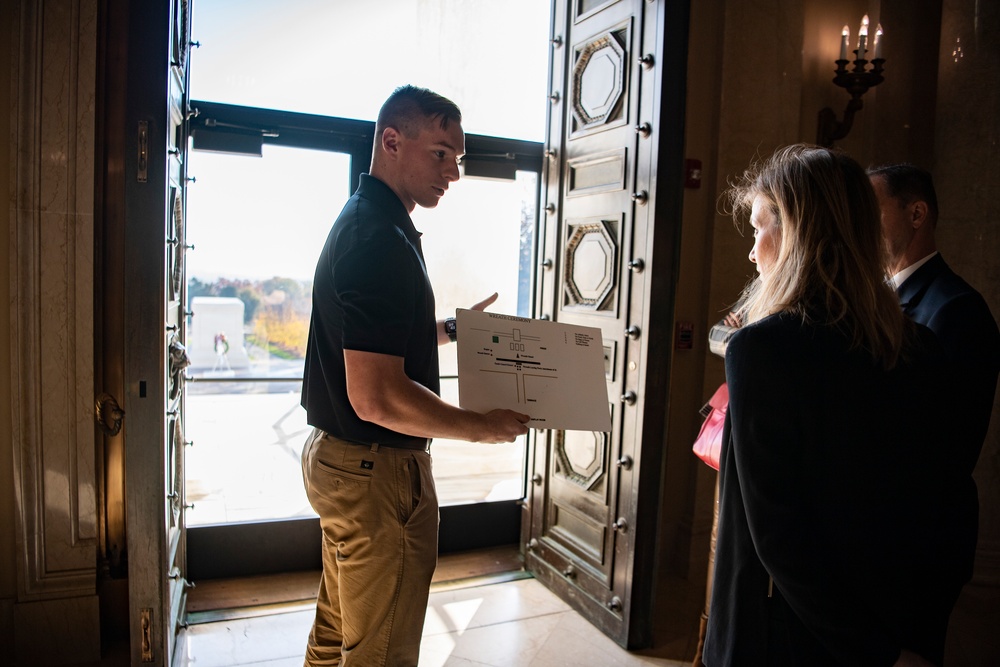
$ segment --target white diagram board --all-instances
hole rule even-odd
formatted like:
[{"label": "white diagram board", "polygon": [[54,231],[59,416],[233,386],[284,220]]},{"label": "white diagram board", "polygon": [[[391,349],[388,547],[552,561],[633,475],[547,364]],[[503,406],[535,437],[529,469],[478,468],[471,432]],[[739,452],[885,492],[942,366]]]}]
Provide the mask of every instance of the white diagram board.
[{"label": "white diagram board", "polygon": [[603,340],[600,329],[461,308],[457,313],[457,351],[460,407],[480,412],[504,408],[527,414],[532,418],[528,425],[533,428],[607,432],[612,428],[605,376]]}]

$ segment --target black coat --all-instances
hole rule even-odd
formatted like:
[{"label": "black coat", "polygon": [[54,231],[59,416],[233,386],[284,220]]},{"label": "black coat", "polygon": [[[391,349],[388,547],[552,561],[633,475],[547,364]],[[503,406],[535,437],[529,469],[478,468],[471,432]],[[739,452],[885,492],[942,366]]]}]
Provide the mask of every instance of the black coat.
[{"label": "black coat", "polygon": [[1000,335],[997,324],[984,298],[950,268],[938,253],[913,273],[898,289],[901,307],[913,320],[930,328],[942,343],[949,365],[954,370],[964,430],[962,442],[956,442],[956,462],[970,476],[975,467],[989,426],[1000,367]]},{"label": "black coat", "polygon": [[918,326],[904,361],[888,372],[861,350],[851,350],[846,337],[831,328],[803,325],[800,318],[775,315],[737,331],[730,340],[725,361],[730,398],[720,471],[720,508],[715,573],[704,659],[709,667],[736,665],[892,665],[902,649],[919,645],[919,632],[930,623],[924,593],[935,579],[942,524],[942,499],[934,478],[941,461],[940,432],[947,414],[940,395],[943,360],[939,344],[929,330]]},{"label": "black coat", "polygon": [[[941,444],[947,455],[939,475],[941,482],[948,485],[946,516],[947,534],[943,541],[949,548],[942,554],[945,576],[940,593],[942,603],[949,613],[964,585],[972,578],[978,534],[978,492],[972,475],[983,446],[990,422],[1000,366],[1000,332],[986,302],[978,292],[950,269],[938,253],[915,271],[898,289],[901,307],[913,320],[929,327],[943,346],[949,372],[947,392],[953,403],[952,427]],[[943,656],[944,634],[933,638],[936,657]]]}]

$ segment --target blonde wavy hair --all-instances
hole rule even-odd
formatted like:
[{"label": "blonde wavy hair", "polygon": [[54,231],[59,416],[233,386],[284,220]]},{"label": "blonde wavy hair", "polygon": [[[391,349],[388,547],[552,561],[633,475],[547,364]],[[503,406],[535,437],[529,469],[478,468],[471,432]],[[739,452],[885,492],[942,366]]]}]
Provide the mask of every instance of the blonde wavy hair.
[{"label": "blonde wavy hair", "polygon": [[844,153],[798,143],[779,150],[761,164],[751,166],[727,194],[737,221],[748,215],[755,199],[761,197],[775,216],[780,230],[780,242],[773,268],[752,282],[746,289],[740,314],[745,325],[781,311],[799,316],[804,323],[835,327],[846,335],[854,348],[862,348],[886,368],[892,368],[899,359],[909,325],[884,271],[886,249],[882,239],[879,205],[865,170]]}]

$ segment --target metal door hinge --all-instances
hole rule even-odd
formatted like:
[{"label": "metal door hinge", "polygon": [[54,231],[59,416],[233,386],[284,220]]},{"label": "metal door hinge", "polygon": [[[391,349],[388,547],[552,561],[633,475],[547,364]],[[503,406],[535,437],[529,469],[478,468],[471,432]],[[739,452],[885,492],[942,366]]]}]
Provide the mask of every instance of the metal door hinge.
[{"label": "metal door hinge", "polygon": [[153,610],[150,608],[142,608],[140,617],[141,625],[141,644],[140,648],[141,656],[141,661],[145,663],[154,661],[153,655],[152,638],[152,620]]}]

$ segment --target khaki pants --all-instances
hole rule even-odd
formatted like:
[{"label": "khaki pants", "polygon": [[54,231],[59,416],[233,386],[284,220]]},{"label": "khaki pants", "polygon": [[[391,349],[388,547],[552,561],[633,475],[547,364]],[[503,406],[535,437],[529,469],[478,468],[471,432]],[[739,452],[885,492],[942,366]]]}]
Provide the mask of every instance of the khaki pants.
[{"label": "khaki pants", "polygon": [[323,575],[318,595],[316,616],[307,647],[305,666],[336,665],[344,667],[416,667],[431,578],[437,562],[438,530],[438,505],[429,452],[347,443],[316,428],[306,441],[302,454],[303,479],[309,502],[320,517],[323,539]]}]

